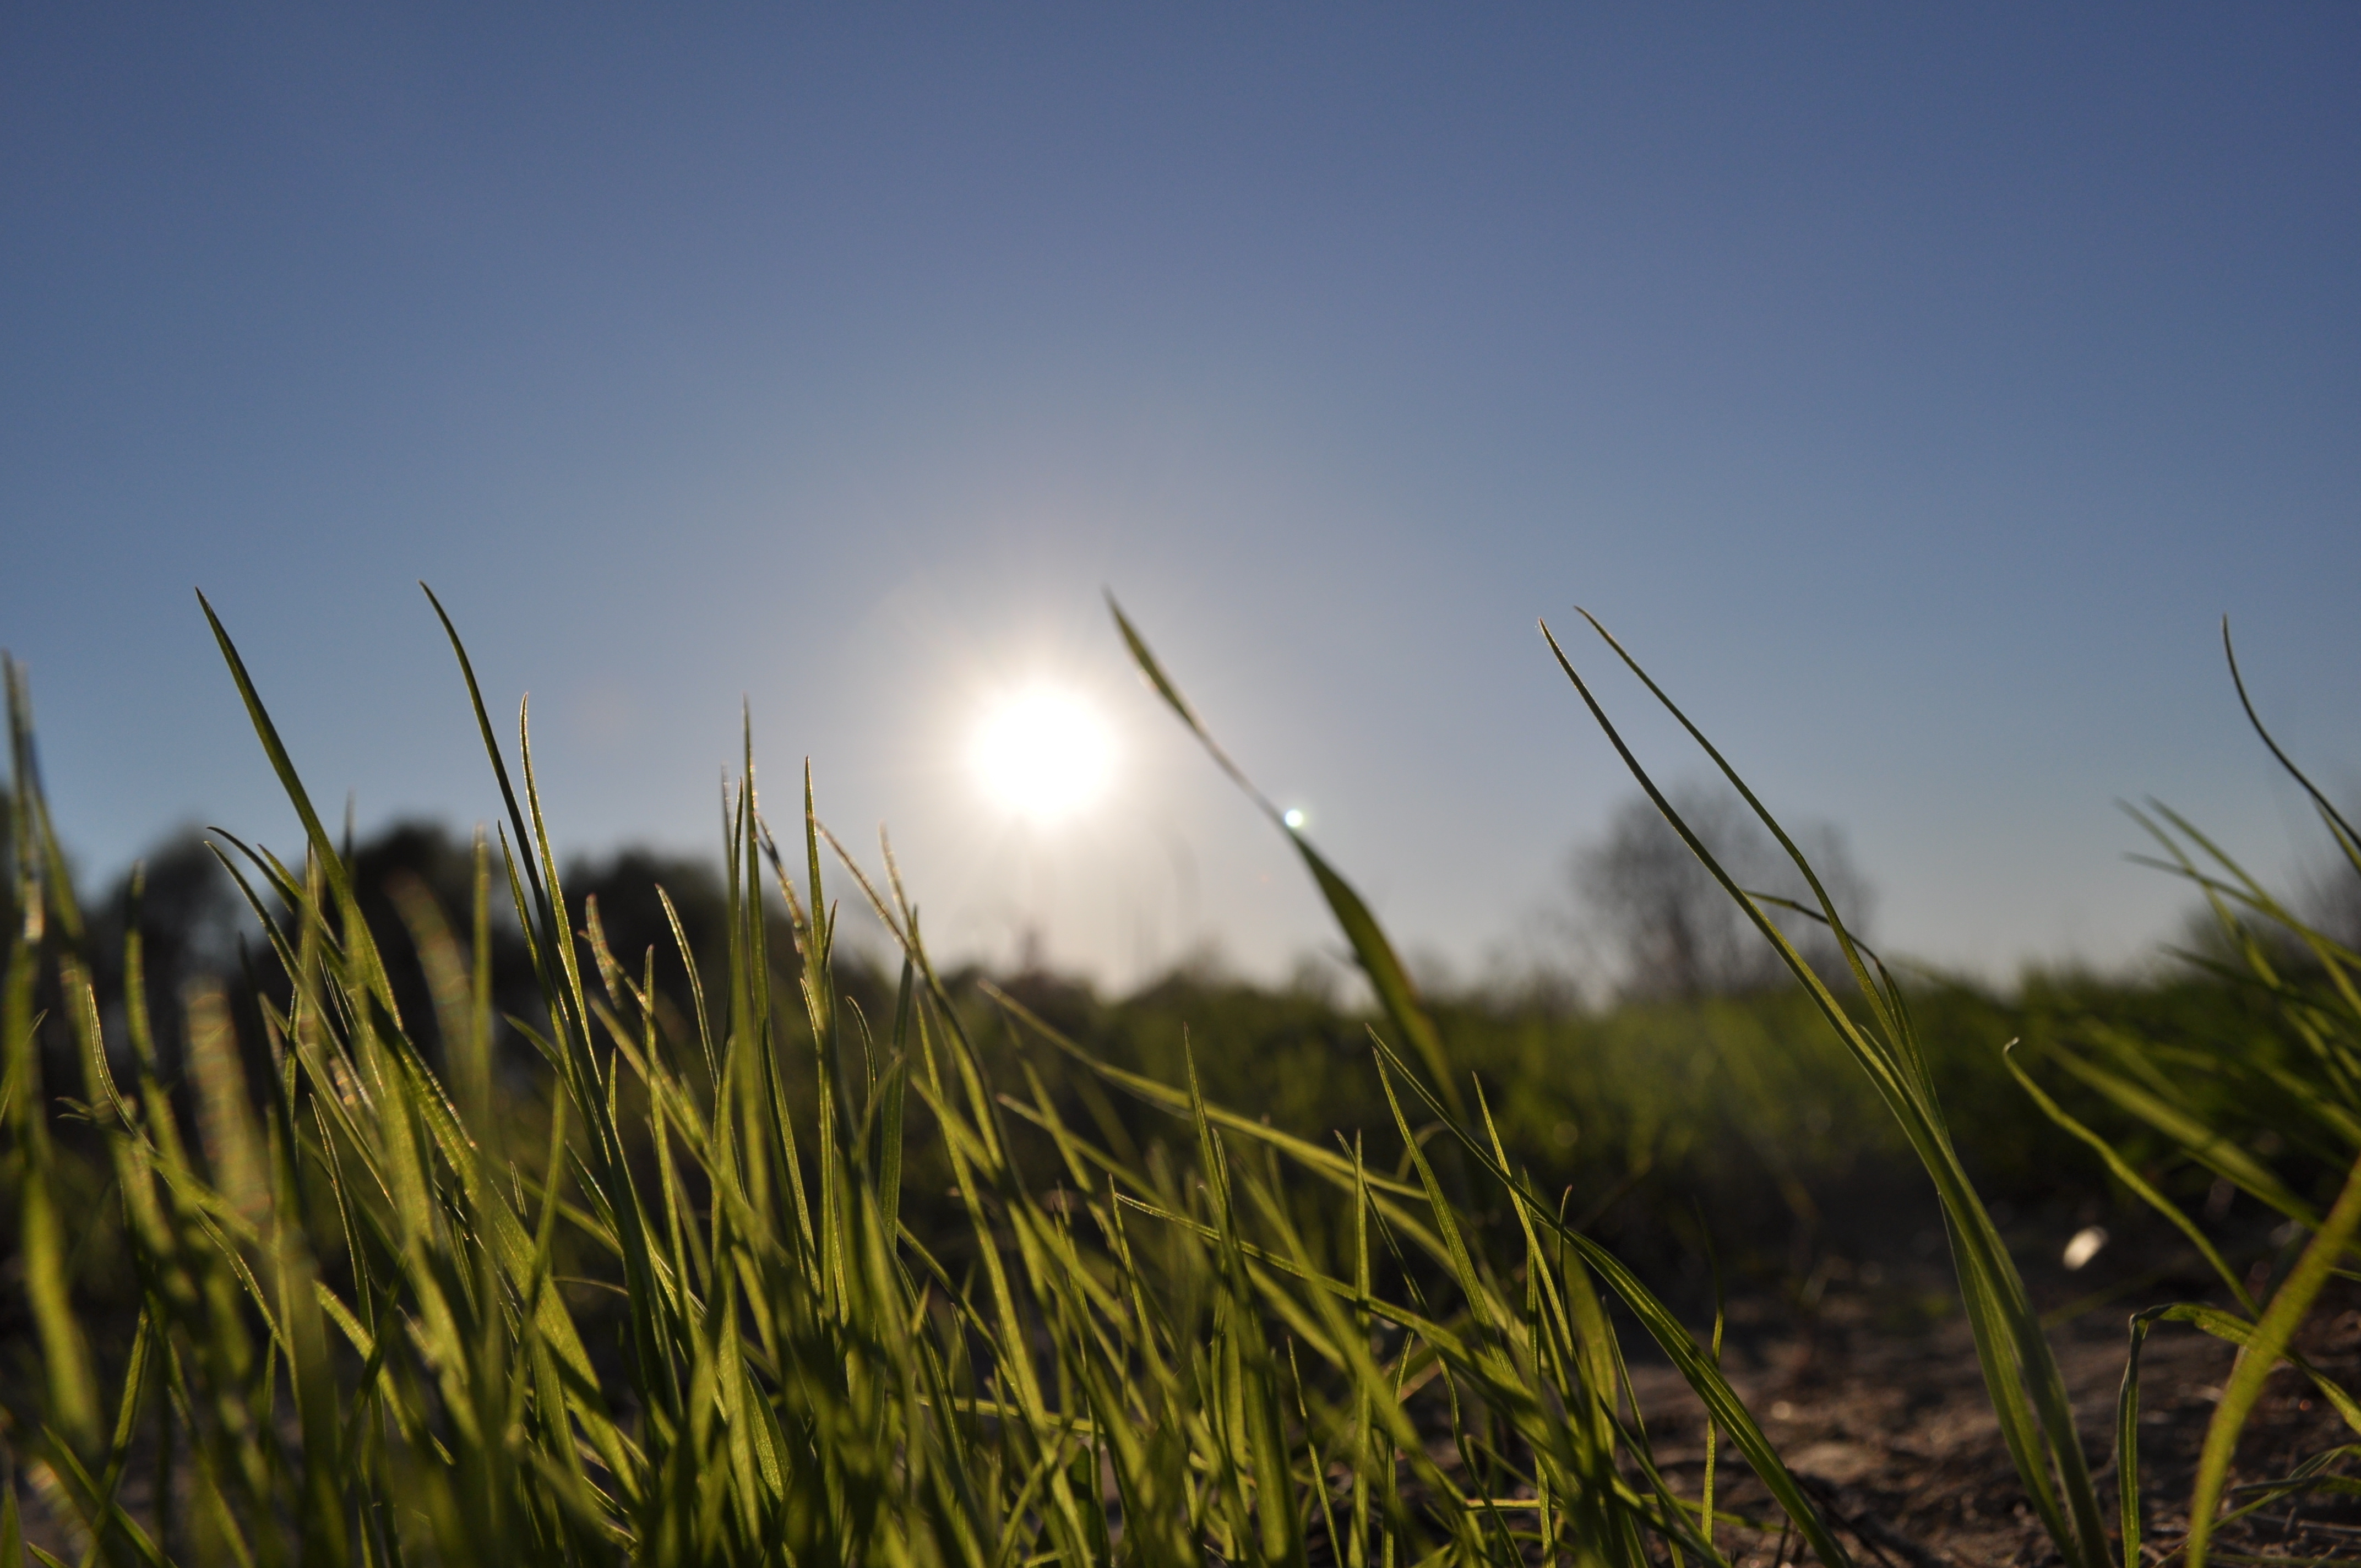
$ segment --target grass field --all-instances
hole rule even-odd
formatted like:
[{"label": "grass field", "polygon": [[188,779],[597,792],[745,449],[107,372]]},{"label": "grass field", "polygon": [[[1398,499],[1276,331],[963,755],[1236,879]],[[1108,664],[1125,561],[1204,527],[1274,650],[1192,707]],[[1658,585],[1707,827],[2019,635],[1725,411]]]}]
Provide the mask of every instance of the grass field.
[{"label": "grass field", "polygon": [[[5,998],[6,1179],[14,1268],[0,1560],[213,1563],[1333,1563],[1847,1561],[1880,1549],[1798,1477],[1723,1366],[1726,1299],[1770,1293],[1807,1310],[1827,1263],[1909,1207],[1941,1232],[2002,1442],[2056,1560],[2081,1568],[2206,1556],[2231,1515],[2357,1490],[2334,1443],[2283,1475],[2240,1471],[2236,1439],[2300,1328],[2345,1270],[2361,1212],[2361,963],[2164,811],[2151,818],[2161,859],[2213,904],[2223,937],[2171,984],[2037,981],[2010,996],[1895,979],[1836,926],[1844,973],[1815,970],[1745,888],[1727,888],[1792,960],[1793,987],[1757,997],[1579,1014],[1533,1000],[1420,996],[1346,875],[1284,826],[1378,999],[1366,1018],[1315,997],[1187,980],[1115,1002],[1052,978],[939,972],[891,865],[861,872],[827,837],[810,790],[759,795],[746,767],[710,896],[668,900],[643,876],[579,898],[551,855],[526,734],[505,744],[467,674],[507,814],[491,837],[391,874],[326,831],[223,628],[223,655],[308,837],[292,860],[222,839],[260,939],[243,974],[150,995],[138,920],[80,909],[38,784],[27,695],[10,672],[14,928]],[[2214,1407],[2174,1539],[2144,1541],[2138,1379],[2127,1379],[2110,1442],[2091,1442],[2013,1247],[2008,1216],[2044,1206],[2149,1213],[2212,1277],[2202,1299],[2133,1300],[2132,1354],[2154,1332],[2204,1332],[2245,1347]],[[1668,1377],[1702,1413],[1703,1465],[1660,1456],[1642,1393]],[[900,949],[884,970],[838,955],[844,900],[873,907]],[[1213,746],[1135,627],[1117,620],[1134,655],[1181,719]],[[2274,1218],[2268,1243],[2210,1218],[2221,1192]],[[2298,1367],[2358,1428],[2361,1409],[2323,1370]],[[2318,795],[2328,833],[2361,872],[2353,832]],[[1564,652],[1565,671],[1620,751],[1624,743]]]}]

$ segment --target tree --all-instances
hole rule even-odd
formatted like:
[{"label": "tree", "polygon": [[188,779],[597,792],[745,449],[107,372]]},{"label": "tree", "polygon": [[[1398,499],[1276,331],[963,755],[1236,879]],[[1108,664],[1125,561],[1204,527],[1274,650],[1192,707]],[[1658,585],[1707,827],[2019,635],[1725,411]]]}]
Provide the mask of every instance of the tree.
[{"label": "tree", "polygon": [[[1619,806],[1600,839],[1574,851],[1567,869],[1579,901],[1609,957],[1617,992],[1633,998],[1683,998],[1748,993],[1777,986],[1788,973],[1778,954],[1645,795]],[[1814,904],[1807,884],[1769,832],[1736,795],[1697,783],[1673,787],[1667,797],[1694,833],[1741,888]],[[1839,831],[1816,821],[1789,828],[1850,931],[1864,933],[1872,894],[1851,861]],[[1839,948],[1824,925],[1775,907],[1767,913],[1817,970],[1833,974],[1844,969]]]},{"label": "tree", "polygon": [[178,1062],[183,1038],[182,992],[202,979],[237,988],[250,956],[270,965],[256,931],[250,908],[196,828],[183,826],[152,845],[134,872],[126,872],[82,910],[88,925],[83,950],[101,1004],[106,1036],[118,1047],[127,1047],[127,1019],[123,1010],[125,944],[130,920],[136,916],[143,947],[142,973],[154,1042],[168,1068]]}]

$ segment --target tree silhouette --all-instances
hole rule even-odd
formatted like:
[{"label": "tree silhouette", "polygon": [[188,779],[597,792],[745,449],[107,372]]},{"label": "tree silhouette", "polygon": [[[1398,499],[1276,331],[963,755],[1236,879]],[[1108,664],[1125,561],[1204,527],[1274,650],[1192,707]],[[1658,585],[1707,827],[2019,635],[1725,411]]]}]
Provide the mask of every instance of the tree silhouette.
[{"label": "tree silhouette", "polygon": [[[1619,806],[1600,839],[1574,851],[1567,870],[1577,897],[1609,952],[1615,990],[1628,998],[1686,998],[1756,992],[1783,983],[1788,972],[1775,951],[1647,797],[1641,795]],[[1698,784],[1675,785],[1667,796],[1695,834],[1741,888],[1811,903],[1808,888],[1775,839],[1736,795]],[[1837,829],[1823,822],[1789,828],[1850,930],[1861,935],[1866,928],[1871,894]],[[1839,949],[1823,925],[1775,908],[1772,918],[1817,968],[1831,973],[1843,968]]]}]

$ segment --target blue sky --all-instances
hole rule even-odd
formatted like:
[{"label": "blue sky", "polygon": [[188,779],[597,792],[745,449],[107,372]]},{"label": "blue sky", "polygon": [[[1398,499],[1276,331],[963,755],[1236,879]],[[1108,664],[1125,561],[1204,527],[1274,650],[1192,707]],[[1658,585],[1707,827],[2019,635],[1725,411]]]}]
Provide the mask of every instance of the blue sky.
[{"label": "blue sky", "polygon": [[[2361,14],[2348,8],[1012,7],[12,10],[0,22],[0,641],[29,665],[60,825],[94,875],[188,818],[293,839],[191,594],[201,584],[229,622],[315,791],[373,826],[408,813],[484,819],[495,801],[419,577],[444,594],[496,699],[533,694],[537,754],[564,843],[707,845],[744,698],[774,797],[810,755],[828,818],[864,843],[884,820],[942,944],[1001,958],[1035,929],[1050,957],[1124,984],[1213,937],[1235,966],[1270,974],[1332,939],[1283,848],[1190,749],[1126,671],[1099,597],[1117,592],[1237,755],[1358,880],[1406,946],[1477,970],[1563,894],[1563,859],[1629,788],[1533,630],[1585,604],[1625,637],[1781,809],[1847,829],[1893,948],[1998,974],[2031,958],[2124,961],[2174,924],[2179,893],[2121,860],[2138,841],[2113,801],[2161,794],[2276,872],[2313,841],[2235,712],[2215,637],[2228,612],[2266,711],[2330,780],[2360,781]],[[1038,677],[1092,693],[1120,737],[1115,792],[1055,831],[1009,821],[967,776],[965,734],[992,692]],[[1695,762],[1644,718],[1635,729],[1669,775]]]}]

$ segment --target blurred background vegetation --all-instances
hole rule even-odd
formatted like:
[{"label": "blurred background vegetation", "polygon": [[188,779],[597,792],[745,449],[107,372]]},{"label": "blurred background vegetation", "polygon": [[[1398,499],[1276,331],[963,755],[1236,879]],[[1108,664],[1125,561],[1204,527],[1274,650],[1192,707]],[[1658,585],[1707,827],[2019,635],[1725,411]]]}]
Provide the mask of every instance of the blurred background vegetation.
[{"label": "blurred background vegetation", "polygon": [[[1565,907],[1542,919],[1524,961],[1470,982],[1429,976],[1427,997],[1457,1070],[1481,1080],[1512,1155],[1597,1235],[1685,1305],[1709,1312],[1709,1254],[1730,1288],[1807,1310],[1831,1279],[1856,1283],[1945,1260],[1941,1213],[1895,1124],[1806,996],[1644,798],[1635,797],[1598,839],[1568,853]],[[2133,1036],[2159,1050],[2247,1057],[2282,1049],[2286,1015],[2228,949],[2220,922],[2197,911],[2187,950],[2136,973],[2028,972],[2008,987],[1904,969],[1917,1025],[1965,1163],[2036,1266],[2082,1224],[2141,1228],[2142,1206],[2089,1150],[2037,1113],[2003,1063],[2009,1040],[2070,1111],[2111,1139],[2161,1190],[2220,1223],[2231,1196],[2206,1165],[2081,1080],[2041,1064]],[[1340,966],[1308,960],[1282,985],[1252,982],[1200,959],[1123,996],[1046,968],[945,976],[1004,1086],[1036,1071],[1075,1120],[1137,1151],[1190,1135],[1167,1112],[1123,1098],[1023,1035],[1005,997],[1109,1065],[1170,1084],[1184,1081],[1190,1054],[1207,1097],[1323,1144],[1356,1132],[1400,1155],[1368,1048],[1375,1014]],[[261,1051],[258,994],[285,990],[252,908],[202,834],[185,829],[159,842],[137,871],[87,896],[88,942],[108,1039],[122,1041],[124,937],[137,923],[168,1081],[181,1068],[182,993],[200,981],[225,986],[243,1049]],[[577,932],[594,905],[609,946],[632,975],[653,963],[657,1013],[679,1040],[693,1039],[696,998],[658,889],[664,890],[702,975],[727,971],[727,896],[714,862],[629,848],[572,863],[564,881]],[[351,845],[348,859],[402,1014],[437,1064],[443,1061],[433,985],[419,959],[427,922],[468,927],[473,850],[467,834],[416,820]],[[501,1096],[529,1148],[546,1124],[548,1082],[520,1025],[544,1028],[542,995],[503,889],[494,890],[492,972]],[[1675,794],[1685,816],[1748,886],[1786,894],[1774,849],[1731,803],[1695,785]],[[1807,824],[1799,837],[1850,922],[1867,929],[1872,894],[1833,827]],[[890,1020],[895,978],[882,959],[850,946],[837,959],[839,984],[874,1032]],[[2287,1154],[2290,1183],[2324,1204],[2341,1162],[2303,1162],[2257,1111],[2229,1134],[2266,1160]],[[93,1303],[130,1290],[102,1228],[92,1228],[77,1287]],[[2338,875],[2320,876],[2311,913],[2349,943],[2361,905]],[[920,1135],[910,1143],[911,1200],[918,1214],[949,1186],[939,1152]],[[2159,1234],[2166,1255],[2143,1259],[2144,1280],[2207,1278],[2201,1262]],[[75,1083],[71,1040],[54,1015],[43,1026],[52,1085]],[[785,910],[772,899],[772,962],[783,979],[797,969]],[[19,1293],[0,1295],[0,1343],[28,1357]],[[1817,928],[1795,919],[1793,935],[1816,963],[1840,968]],[[103,1165],[91,1161],[89,1202],[104,1202]]]}]

